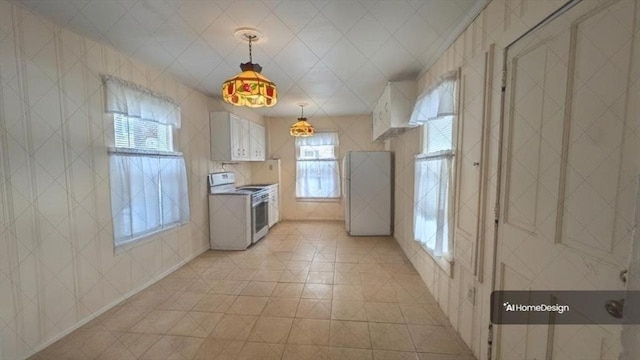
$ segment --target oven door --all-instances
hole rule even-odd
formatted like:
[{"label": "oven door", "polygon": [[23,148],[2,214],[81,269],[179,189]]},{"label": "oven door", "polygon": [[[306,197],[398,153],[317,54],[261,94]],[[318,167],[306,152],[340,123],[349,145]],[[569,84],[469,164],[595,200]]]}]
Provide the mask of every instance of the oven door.
[{"label": "oven door", "polygon": [[252,243],[255,243],[263,237],[267,235],[268,231],[268,196],[261,199],[254,201],[252,208],[252,220],[253,230]]}]

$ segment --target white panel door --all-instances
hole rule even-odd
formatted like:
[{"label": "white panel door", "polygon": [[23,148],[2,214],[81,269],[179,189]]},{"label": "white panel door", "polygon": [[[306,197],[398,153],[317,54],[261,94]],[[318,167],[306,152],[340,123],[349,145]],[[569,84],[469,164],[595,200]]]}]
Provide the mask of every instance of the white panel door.
[{"label": "white panel door", "polygon": [[350,235],[362,236],[377,235],[391,235],[391,217],[391,156],[389,152],[357,152],[350,152],[349,166],[350,188],[349,194],[350,198]]},{"label": "white panel door", "polygon": [[[524,37],[507,49],[507,79],[503,141],[503,173],[496,275],[496,289],[512,290],[621,290],[625,287],[618,274],[627,266],[632,233],[639,162],[639,144],[638,121],[640,92],[638,83],[640,44],[632,35],[638,28],[638,0],[615,1],[583,1]],[[620,327],[616,325],[589,326],[575,325],[498,325],[496,353],[498,359],[565,359],[570,360],[617,359],[620,351]]]}]

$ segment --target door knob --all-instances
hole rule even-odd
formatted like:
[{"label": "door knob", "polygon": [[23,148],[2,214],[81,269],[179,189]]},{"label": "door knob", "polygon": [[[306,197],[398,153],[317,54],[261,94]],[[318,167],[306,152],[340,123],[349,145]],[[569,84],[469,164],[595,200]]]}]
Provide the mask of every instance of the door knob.
[{"label": "door knob", "polygon": [[624,299],[616,300],[610,299],[605,302],[605,307],[608,314],[615,318],[619,319],[623,317],[624,305]]},{"label": "door knob", "polygon": [[473,161],[473,166],[476,167],[480,165],[480,162],[476,162],[478,161],[474,162]]}]

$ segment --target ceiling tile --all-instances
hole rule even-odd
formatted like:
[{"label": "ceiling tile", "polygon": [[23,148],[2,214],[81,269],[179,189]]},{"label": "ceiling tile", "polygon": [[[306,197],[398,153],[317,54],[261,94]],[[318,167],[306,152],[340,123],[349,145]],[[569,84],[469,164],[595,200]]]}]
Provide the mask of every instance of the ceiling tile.
[{"label": "ceiling tile", "polygon": [[153,65],[158,66],[163,66],[160,64],[165,64],[165,66],[174,62],[175,58],[160,44],[156,38],[153,37],[148,39],[144,44],[137,49],[133,56],[140,58],[149,59],[146,61]]},{"label": "ceiling tile", "polygon": [[197,39],[197,34],[192,30],[188,26],[181,18],[173,17],[165,23],[162,28],[154,33],[154,36],[165,49],[175,58],[179,57],[188,47],[193,41]]},{"label": "ceiling tile", "polygon": [[265,5],[266,6],[271,10],[273,10],[279,6],[282,1],[280,0],[262,0]]},{"label": "ceiling tile", "polygon": [[409,78],[417,76],[417,73],[409,73],[414,70],[409,67],[415,62],[415,60],[412,55],[394,38],[390,37],[379,50],[370,58],[370,62],[374,65],[391,81],[396,80]]},{"label": "ceiling tile", "polygon": [[367,60],[357,48],[345,37],[343,37],[322,58],[323,63],[327,65],[339,78],[345,81],[352,77],[358,68],[367,61]]},{"label": "ceiling tile", "polygon": [[[370,10],[380,1],[378,0],[358,0],[361,5],[368,11],[372,11]],[[402,0],[397,0],[397,2],[404,1]]]},{"label": "ceiling tile", "polygon": [[299,83],[306,93],[314,99],[320,105],[332,96],[344,83],[324,64],[320,63],[312,68],[309,72],[306,73]]},{"label": "ceiling tile", "polygon": [[295,36],[290,30],[275,14],[271,13],[256,27],[263,33],[264,38],[258,42],[259,46],[271,57],[275,57]]},{"label": "ceiling tile", "polygon": [[422,0],[404,0],[415,9],[419,9],[424,3],[424,1]]},{"label": "ceiling tile", "polygon": [[422,7],[417,11],[427,22],[437,33],[444,34],[458,23],[458,19],[465,14],[464,8],[462,8],[453,0],[436,0],[424,3]]},{"label": "ceiling tile", "polygon": [[322,8],[322,13],[343,33],[347,33],[352,26],[362,17],[366,14],[366,9],[356,1],[332,1]]},{"label": "ceiling tile", "polygon": [[270,12],[263,2],[259,0],[247,0],[243,1],[233,1],[226,10],[224,15],[230,17],[241,26],[246,26],[253,27],[264,19]]},{"label": "ceiling tile", "polygon": [[337,114],[350,115],[363,114],[369,112],[368,106],[362,102],[352,90],[345,84],[336,91],[331,98],[322,105],[322,110],[328,114]]},{"label": "ceiling tile", "polygon": [[126,14],[104,35],[115,47],[128,54],[132,54],[149,39],[149,33],[140,25],[138,21],[129,14]]},{"label": "ceiling tile", "polygon": [[368,62],[364,64],[355,72],[353,76],[346,84],[357,96],[363,102],[369,107],[378,100],[388,80],[385,75],[380,72],[373,64]]},{"label": "ceiling tile", "polygon": [[200,36],[222,56],[225,57],[233,51],[237,47],[243,44],[235,38],[233,34],[238,25],[233,20],[224,15],[217,18]]},{"label": "ceiling tile", "polygon": [[206,30],[224,11],[214,3],[207,1],[184,1],[182,6],[177,11],[180,16],[187,22],[196,33],[200,34]]},{"label": "ceiling tile", "polygon": [[153,33],[161,27],[175,12],[170,6],[163,1],[141,0],[128,10],[131,15],[137,19],[140,23],[148,32]]},{"label": "ceiling tile", "polygon": [[319,10],[309,1],[303,0],[283,0],[274,11],[274,14],[280,18],[293,32],[297,33],[310,21],[315,17]]},{"label": "ceiling tile", "polygon": [[103,33],[105,33],[124,15],[126,11],[118,2],[112,1],[93,0],[84,7],[81,11],[86,17],[93,19],[92,22],[97,29]]},{"label": "ceiling tile", "polygon": [[319,14],[311,20],[297,36],[319,57],[321,57],[330,49],[331,49],[342,36],[342,34],[323,14]]},{"label": "ceiling tile", "polygon": [[350,29],[347,35],[355,46],[367,57],[371,56],[376,52],[377,52],[384,42],[389,38],[390,34],[374,17],[369,14],[366,14]]},{"label": "ceiling tile", "polygon": [[202,78],[202,74],[207,74],[215,69],[223,59],[219,54],[202,39],[198,39],[190,45],[178,59],[178,61],[195,79]]},{"label": "ceiling tile", "polygon": [[406,23],[401,26],[401,28],[394,33],[394,37],[415,57],[416,57],[424,53],[440,36],[423,20],[421,16],[416,13],[409,18]]},{"label": "ceiling tile", "polygon": [[378,2],[370,9],[370,13],[389,31],[393,33],[399,29],[411,16],[416,10],[404,1],[398,1],[384,0]]},{"label": "ceiling tile", "polygon": [[275,60],[282,69],[287,69],[291,78],[295,81],[299,80],[307,72],[318,62],[318,58],[303,42],[298,39],[293,39],[275,58]]}]

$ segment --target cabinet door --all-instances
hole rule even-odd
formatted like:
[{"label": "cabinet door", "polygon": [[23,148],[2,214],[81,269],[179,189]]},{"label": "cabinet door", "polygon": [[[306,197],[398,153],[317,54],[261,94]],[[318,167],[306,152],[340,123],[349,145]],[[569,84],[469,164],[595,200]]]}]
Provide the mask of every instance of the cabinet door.
[{"label": "cabinet door", "polygon": [[259,161],[265,161],[265,129],[262,125],[251,122],[249,132],[249,138],[250,160]]},{"label": "cabinet door", "polygon": [[278,191],[278,187],[277,185],[270,188],[269,205],[269,215],[268,213],[269,221],[269,228],[276,224],[279,220],[279,214]]},{"label": "cabinet door", "polygon": [[241,154],[243,160],[249,160],[251,156],[250,151],[250,141],[249,137],[250,137],[249,133],[250,129],[250,121],[245,119],[241,119],[241,131],[240,135],[241,143]]},{"label": "cabinet door", "polygon": [[229,122],[230,122],[229,131],[230,142],[231,152],[231,160],[243,160],[243,143],[243,132],[242,119],[234,115],[230,115]]}]

